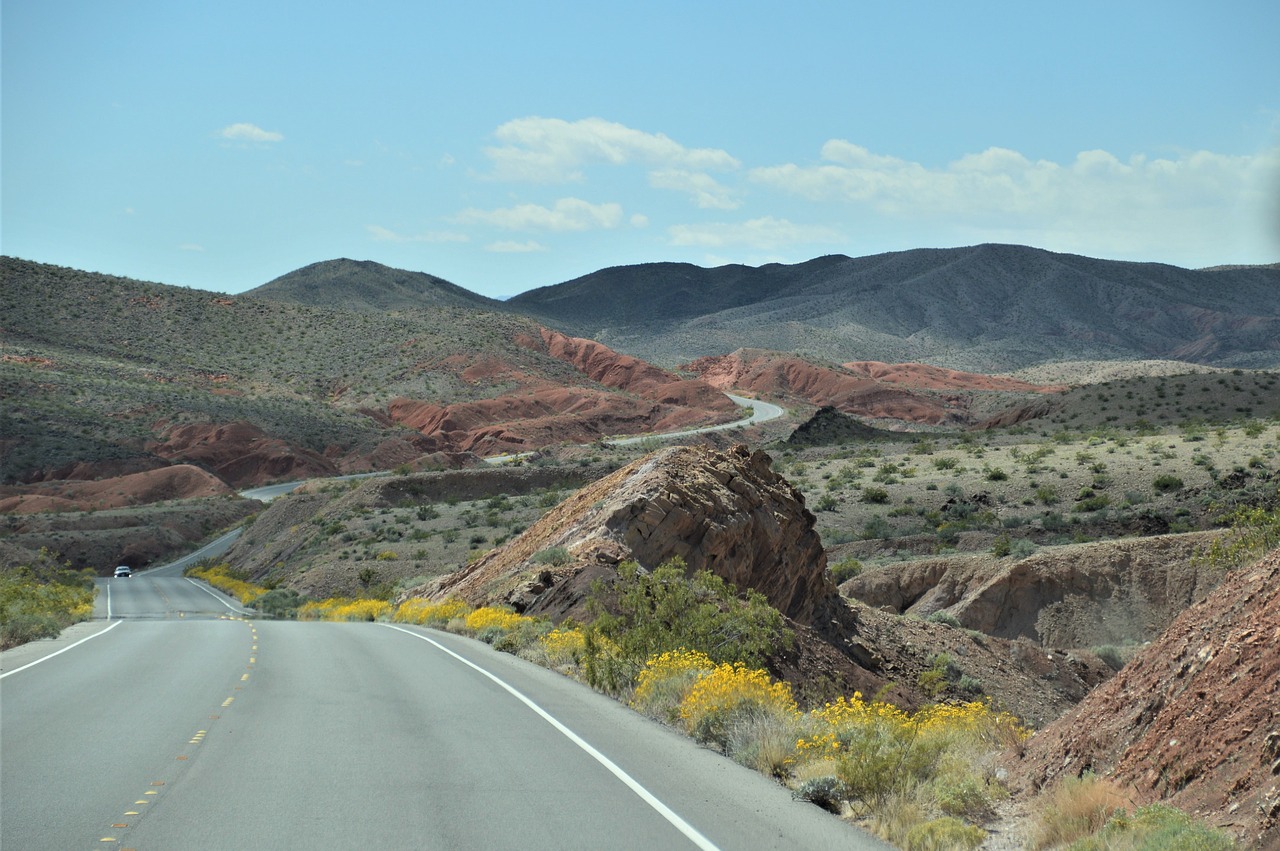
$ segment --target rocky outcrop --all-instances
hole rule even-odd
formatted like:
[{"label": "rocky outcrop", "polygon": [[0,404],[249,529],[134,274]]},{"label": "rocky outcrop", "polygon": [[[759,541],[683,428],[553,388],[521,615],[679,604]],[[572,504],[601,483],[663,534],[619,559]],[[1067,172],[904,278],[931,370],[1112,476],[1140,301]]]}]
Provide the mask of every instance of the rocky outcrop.
[{"label": "rocky outcrop", "polygon": [[891,438],[903,439],[904,434],[875,428],[864,424],[860,420],[839,411],[833,406],[824,406],[814,413],[810,418],[795,429],[785,442],[789,446],[804,446],[827,445]]},{"label": "rocky outcrop", "polygon": [[1221,571],[1198,562],[1195,557],[1220,533],[1211,531],[1045,549],[1023,559],[985,555],[929,558],[869,570],[841,585],[844,593],[875,608],[925,617],[944,608],[964,626],[993,636],[1030,639],[1051,647],[1094,647],[1099,645],[1139,643],[1156,637],[1184,608],[1206,597],[1221,579]]},{"label": "rocky outcrop", "polygon": [[1199,815],[1235,833],[1248,848],[1280,848],[1280,553],[1278,549],[1254,566],[1231,573],[1207,599],[1183,612],[1158,639],[1061,719],[1034,736],[1013,768],[1014,776],[1028,792],[1086,771],[1107,775],[1130,790],[1136,804],[1163,801]]},{"label": "rocky outcrop", "polygon": [[[757,589],[778,609],[799,623],[818,623],[828,607],[839,604],[838,593],[826,574],[823,548],[801,494],[771,469],[768,455],[739,446],[725,453],[690,447],[672,447],[647,456],[580,490],[511,542],[482,557],[464,569],[420,591],[431,596],[458,596],[475,604],[506,602],[525,612],[561,617],[583,614],[581,605],[591,581],[624,560],[633,560],[649,570],[678,555],[691,572],[707,569],[739,587]],[[565,547],[573,563],[555,568],[537,563],[536,554],[553,547]]]}]

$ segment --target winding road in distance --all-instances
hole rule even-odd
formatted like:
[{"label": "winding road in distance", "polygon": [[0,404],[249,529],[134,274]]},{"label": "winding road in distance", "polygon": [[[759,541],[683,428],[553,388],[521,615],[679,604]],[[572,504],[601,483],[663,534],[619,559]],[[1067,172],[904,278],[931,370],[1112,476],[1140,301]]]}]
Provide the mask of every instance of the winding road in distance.
[{"label": "winding road in distance", "polygon": [[114,618],[75,626],[56,641],[35,642],[0,654],[0,842],[3,849],[318,849],[602,849],[881,849],[888,848],[809,804],[793,801],[787,790],[567,678],[463,637],[401,625],[246,620],[235,601],[164,569],[104,580]]}]

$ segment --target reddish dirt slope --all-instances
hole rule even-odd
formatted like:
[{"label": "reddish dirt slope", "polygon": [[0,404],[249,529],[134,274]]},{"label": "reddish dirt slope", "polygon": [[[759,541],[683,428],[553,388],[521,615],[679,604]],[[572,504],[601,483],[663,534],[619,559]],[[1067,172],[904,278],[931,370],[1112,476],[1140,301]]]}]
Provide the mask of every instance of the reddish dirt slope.
[{"label": "reddish dirt slope", "polygon": [[1064,386],[1041,386],[1009,378],[969,373],[918,363],[890,364],[873,361],[858,361],[841,364],[842,368],[852,373],[882,382],[899,384],[908,387],[937,390],[981,390],[1015,392],[1060,392],[1068,388]]},{"label": "reddish dirt slope", "polygon": [[148,444],[147,450],[174,463],[199,464],[236,488],[249,487],[275,481],[337,475],[338,469],[332,461],[316,453],[290,446],[285,441],[267,436],[260,428],[247,421],[227,424],[194,424],[174,426],[163,432],[161,440]]},{"label": "reddish dirt slope", "polygon": [[231,494],[233,490],[217,477],[191,465],[176,465],[155,470],[93,481],[55,481],[22,486],[0,487],[0,513],[15,513],[22,514],[49,511],[78,511],[115,508],[164,501]]},{"label": "reddish dirt slope", "polygon": [[1280,549],[1255,566],[1230,574],[1207,600],[1184,611],[1167,630],[1114,677],[1092,693],[1072,711],[1033,738],[1013,772],[1028,791],[1088,770],[1108,774],[1131,789],[1137,803],[1165,801],[1235,832],[1248,847],[1280,848]]},{"label": "reddish dirt slope", "polygon": [[920,364],[886,364],[878,362],[853,362],[838,366],[817,364],[793,355],[771,351],[742,349],[729,355],[700,358],[685,367],[720,389],[737,387],[764,395],[797,397],[818,406],[833,406],[845,413],[863,417],[889,419],[933,425],[969,423],[969,393],[996,392],[1021,394],[1055,392],[1062,388],[1035,385],[1011,379],[967,373]]}]

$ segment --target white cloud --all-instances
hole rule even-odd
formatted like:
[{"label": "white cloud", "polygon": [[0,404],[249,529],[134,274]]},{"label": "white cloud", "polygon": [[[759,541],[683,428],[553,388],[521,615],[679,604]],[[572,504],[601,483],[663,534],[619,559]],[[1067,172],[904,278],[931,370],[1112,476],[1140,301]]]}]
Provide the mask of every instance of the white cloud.
[{"label": "white cloud", "polygon": [[193,243],[183,243],[178,246],[178,249],[182,251],[195,252],[204,252],[205,248],[201,245]]},{"label": "white cloud", "polygon": [[251,123],[236,123],[223,128],[219,133],[221,137],[234,141],[247,142],[278,142],[283,140],[284,136],[280,132],[267,131]]},{"label": "white cloud", "polygon": [[649,218],[643,214],[636,213],[632,215],[629,220],[631,225],[636,228],[646,228],[649,224]]},{"label": "white cloud", "polygon": [[454,217],[457,222],[465,224],[482,224],[512,230],[580,231],[599,228],[609,229],[617,227],[622,220],[623,212],[621,205],[616,203],[595,204],[576,198],[559,199],[552,208],[533,204],[526,204],[492,210],[466,209]]},{"label": "white cloud", "polygon": [[695,225],[678,225],[668,228],[670,244],[678,246],[696,246],[708,248],[720,248],[738,244],[760,250],[773,250],[783,247],[798,244],[839,242],[843,237],[836,229],[822,225],[800,225],[787,220],[767,216],[738,223],[714,223]]},{"label": "white cloud", "polygon": [[598,118],[590,118],[572,122],[554,118],[528,117],[507,122],[496,129],[495,136],[504,145],[484,149],[494,165],[492,177],[503,180],[522,180],[540,182],[558,182],[582,179],[582,167],[591,164],[623,165],[637,163],[652,167],[703,170],[725,170],[739,168],[740,162],[723,150],[707,148],[687,148],[664,135],[644,132]]},{"label": "white cloud", "polygon": [[1017,151],[996,147],[963,156],[940,168],[875,153],[844,140],[831,140],[822,147],[822,163],[804,166],[789,164],[750,170],[749,180],[816,202],[843,202],[900,222],[940,224],[972,239],[1023,242],[1057,250],[1136,257],[1185,258],[1190,265],[1196,256],[1231,256],[1236,245],[1256,244],[1272,215],[1267,212],[1269,194],[1280,182],[1280,147],[1244,157],[1197,151],[1160,159],[1139,155],[1123,160],[1104,150],[1085,150],[1066,163],[1030,159]]},{"label": "white cloud", "polygon": [[545,246],[533,240],[524,242],[506,241],[499,241],[491,243],[485,247],[485,251],[496,253],[524,253],[543,252],[548,250]]},{"label": "white cloud", "polygon": [[366,231],[376,240],[380,241],[410,243],[429,243],[433,244],[466,242],[470,239],[466,234],[450,231],[431,231],[418,234],[408,235],[402,234],[381,226],[372,224],[366,226]]},{"label": "white cloud", "polygon": [[704,172],[698,172],[679,169],[661,169],[649,173],[649,185],[655,188],[676,190],[689,194],[698,208],[730,210],[735,209],[742,205],[735,192]]}]

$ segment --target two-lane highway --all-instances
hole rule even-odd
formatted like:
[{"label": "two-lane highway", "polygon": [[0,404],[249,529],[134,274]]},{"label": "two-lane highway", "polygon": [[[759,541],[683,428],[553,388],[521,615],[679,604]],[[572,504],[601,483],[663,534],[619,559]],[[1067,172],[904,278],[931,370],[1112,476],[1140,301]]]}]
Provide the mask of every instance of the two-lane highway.
[{"label": "two-lane highway", "polygon": [[251,621],[233,617],[234,602],[178,576],[141,574],[131,579],[109,580],[115,622],[80,626],[88,637],[79,644],[53,642],[43,660],[31,646],[0,655],[0,845],[6,849],[140,848],[630,848],[885,848],[813,806],[793,801],[786,790],[567,678],[459,636],[397,625]]}]

